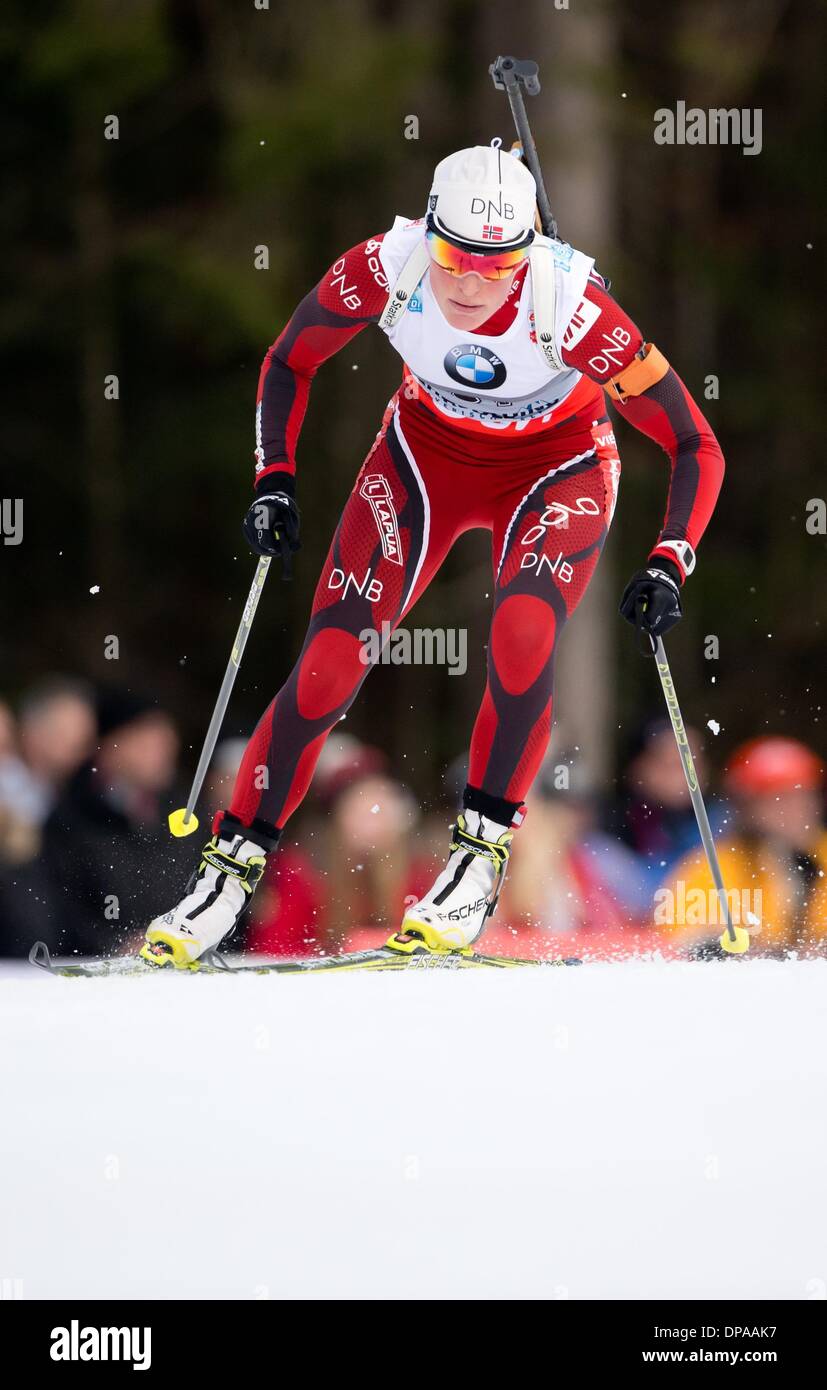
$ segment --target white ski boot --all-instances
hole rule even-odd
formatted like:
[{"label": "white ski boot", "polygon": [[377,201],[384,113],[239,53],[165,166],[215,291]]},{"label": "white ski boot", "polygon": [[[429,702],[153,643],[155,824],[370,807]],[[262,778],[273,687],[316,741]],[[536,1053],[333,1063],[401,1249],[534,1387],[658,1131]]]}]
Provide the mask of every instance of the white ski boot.
[{"label": "white ski boot", "polygon": [[423,944],[432,951],[460,951],[470,955],[470,946],[480,934],[488,917],[493,913],[505,876],[513,833],[511,828],[493,821],[476,811],[464,810],[458,817],[453,832],[448,863],[431,888],[417,903],[406,909],[401,929],[387,944],[397,950],[421,950]]},{"label": "white ski boot", "polygon": [[251,830],[225,813],[219,830],[203,849],[201,861],[188,886],[186,894],[176,907],[151,921],[146,933],[146,941],[138,955],[153,966],[173,965],[178,968],[197,968],[197,959],[206,950],[214,947],[237,926],[264,871],[267,853],[275,847],[277,840],[257,830]]}]

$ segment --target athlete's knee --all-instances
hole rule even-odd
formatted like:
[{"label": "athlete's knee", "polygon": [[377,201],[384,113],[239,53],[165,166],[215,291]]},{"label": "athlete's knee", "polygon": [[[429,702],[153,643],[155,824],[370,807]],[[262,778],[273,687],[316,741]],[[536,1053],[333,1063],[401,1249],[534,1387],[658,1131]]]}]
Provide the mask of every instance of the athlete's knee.
[{"label": "athlete's knee", "polygon": [[508,694],[520,695],[533,684],[544,670],[549,670],[557,632],[556,615],[548,603],[533,595],[517,594],[506,598],[497,606],[492,625],[489,658],[494,667],[498,679]]},{"label": "athlete's knee", "polygon": [[360,638],[343,629],[333,627],[322,629],[314,635],[301,656],[297,672],[296,689],[296,704],[299,715],[308,720],[315,720],[333,714],[353,698],[368,669],[363,657],[364,649]]}]

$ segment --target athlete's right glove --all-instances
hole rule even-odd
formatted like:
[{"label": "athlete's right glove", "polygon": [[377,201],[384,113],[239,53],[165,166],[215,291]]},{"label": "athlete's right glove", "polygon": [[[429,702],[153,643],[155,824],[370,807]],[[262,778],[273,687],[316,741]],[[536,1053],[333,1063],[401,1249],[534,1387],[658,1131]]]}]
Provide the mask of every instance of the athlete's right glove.
[{"label": "athlete's right glove", "polygon": [[263,489],[249,508],[243,523],[243,530],[248,543],[254,552],[260,555],[281,558],[284,579],[292,579],[292,554],[299,549],[300,514],[294,498],[284,491],[276,490],[269,492]]}]

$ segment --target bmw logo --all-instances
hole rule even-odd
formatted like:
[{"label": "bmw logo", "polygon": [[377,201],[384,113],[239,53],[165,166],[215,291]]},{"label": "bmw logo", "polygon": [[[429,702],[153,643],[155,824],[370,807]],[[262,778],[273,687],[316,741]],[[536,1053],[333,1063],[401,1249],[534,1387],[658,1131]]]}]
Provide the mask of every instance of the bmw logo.
[{"label": "bmw logo", "polygon": [[451,379],[463,385],[471,385],[479,389],[494,389],[502,385],[506,378],[507,372],[504,362],[493,351],[475,344],[461,344],[449,350],[444,359],[444,369]]}]

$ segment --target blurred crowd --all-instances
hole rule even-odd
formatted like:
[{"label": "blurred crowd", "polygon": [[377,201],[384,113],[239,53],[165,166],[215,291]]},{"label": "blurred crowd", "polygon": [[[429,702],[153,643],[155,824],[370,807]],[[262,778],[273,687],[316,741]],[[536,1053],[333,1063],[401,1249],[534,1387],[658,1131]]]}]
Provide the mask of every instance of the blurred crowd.
[{"label": "blurred crowd", "polygon": [[[39,938],[55,953],[105,955],[134,950],[148,920],[180,898],[215,810],[226,806],[245,744],[241,738],[219,744],[197,811],[202,826],[192,839],[171,838],[167,813],[185,802],[180,737],[172,715],[138,692],[55,676],[26,691],[16,705],[0,700],[0,956],[23,956]],[[499,904],[480,944],[488,951],[543,958],[565,953],[602,958],[649,951],[702,957],[717,956],[724,919],[701,848],[681,764],[668,721],[655,720],[638,729],[613,788],[595,786],[579,750],[566,751],[559,732],[532,791]],[[426,890],[447,857],[450,825],[467,778],[461,757],[447,771],[439,797],[424,808],[392,771],[381,751],[345,734],[334,734],[325,746],[307,801],[288,827],[232,948],[293,957],[378,944],[400,924],[405,905]],[[721,772],[713,778],[701,733],[688,731],[717,843],[733,919],[751,931],[753,953],[776,956],[827,952],[827,835],[824,766],[816,750],[772,731],[727,751]]]}]

